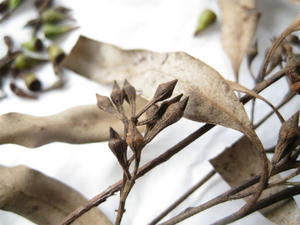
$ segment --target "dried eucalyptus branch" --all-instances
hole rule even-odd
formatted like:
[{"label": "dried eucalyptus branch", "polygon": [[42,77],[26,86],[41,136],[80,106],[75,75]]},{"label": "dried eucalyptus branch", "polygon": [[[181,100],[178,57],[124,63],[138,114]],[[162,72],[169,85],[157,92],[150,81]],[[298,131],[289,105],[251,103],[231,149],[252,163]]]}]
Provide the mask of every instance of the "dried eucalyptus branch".
[{"label": "dried eucalyptus branch", "polygon": [[[215,126],[211,124],[206,124],[195,131],[178,143],[157,157],[140,168],[137,174],[137,178],[142,176],[159,165],[165,162],[195,140],[200,137]],[[82,215],[91,209],[97,206],[103,202],[109,197],[113,195],[113,194],[121,189],[122,185],[122,179],[106,189],[105,191],[97,195],[89,200],[88,204],[80,207],[66,217],[59,225],[68,225],[70,224]],[[258,93],[260,92],[284,76],[288,68],[286,68],[276,73],[271,77],[263,81],[256,86],[253,90]],[[239,100],[244,104],[251,100],[254,97],[246,95]],[[260,176],[258,176],[251,184],[256,183]]]}]

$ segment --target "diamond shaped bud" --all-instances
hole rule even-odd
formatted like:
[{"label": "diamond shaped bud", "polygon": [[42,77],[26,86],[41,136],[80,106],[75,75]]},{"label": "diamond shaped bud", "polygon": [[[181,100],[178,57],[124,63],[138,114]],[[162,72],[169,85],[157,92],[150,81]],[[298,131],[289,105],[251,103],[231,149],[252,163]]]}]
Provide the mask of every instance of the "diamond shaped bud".
[{"label": "diamond shaped bud", "polygon": [[174,80],[169,82],[163,83],[158,86],[154,95],[154,99],[155,99],[157,103],[157,101],[161,101],[166,99],[170,97],[172,97],[171,96],[176,85],[178,80]]},{"label": "diamond shaped bud", "polygon": [[142,135],[137,128],[133,121],[129,121],[128,127],[128,131],[126,137],[126,142],[130,147],[134,153],[135,153],[137,157],[139,157],[142,149],[144,146],[144,140]]},{"label": "diamond shaped bud", "polygon": [[96,93],[97,102],[97,106],[102,110],[105,112],[110,113],[116,114],[116,110],[113,105],[111,101],[108,97],[97,94]]},{"label": "diamond shaped bud", "polygon": [[178,102],[176,102],[170,105],[169,106],[166,110],[164,114],[162,115],[161,119],[159,119],[151,130],[145,136],[145,143],[149,143],[158,133],[167,127],[178,121],[183,115],[185,109],[188,102],[188,97],[187,97],[182,100]]},{"label": "diamond shaped bud", "polygon": [[114,81],[113,88],[111,94],[111,99],[114,104],[118,107],[122,106],[122,105],[124,101],[125,95],[123,90],[121,89],[116,81]]},{"label": "diamond shaped bud", "polygon": [[125,93],[126,100],[131,104],[135,102],[136,98],[136,91],[134,87],[126,80],[124,82],[123,89]]},{"label": "diamond shaped bud", "polygon": [[110,137],[108,145],[110,149],[116,157],[118,161],[124,172],[128,178],[130,177],[128,160],[127,159],[127,144],[114,129],[110,127]]}]

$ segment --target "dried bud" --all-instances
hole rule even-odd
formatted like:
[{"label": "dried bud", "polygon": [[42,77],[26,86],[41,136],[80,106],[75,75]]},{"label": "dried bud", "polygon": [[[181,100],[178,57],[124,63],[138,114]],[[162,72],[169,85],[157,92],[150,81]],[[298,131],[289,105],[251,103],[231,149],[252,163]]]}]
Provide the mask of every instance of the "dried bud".
[{"label": "dried bud", "polygon": [[145,136],[145,143],[149,143],[158,133],[167,127],[178,121],[183,115],[185,109],[188,101],[188,97],[185,98],[179,102],[174,103],[169,106],[166,110],[162,117],[158,120],[154,126]]},{"label": "dried bud", "polygon": [[110,127],[110,137],[108,145],[111,150],[118,160],[121,166],[126,168],[128,167],[127,156],[127,145],[126,143],[114,129]]},{"label": "dried bud", "polygon": [[33,38],[27,42],[22,43],[22,45],[21,45],[24,49],[34,52],[38,52],[43,50],[44,46],[42,42],[39,38]]},{"label": "dried bud", "polygon": [[45,23],[57,23],[65,19],[65,14],[64,14],[61,12],[57,10],[51,8],[46,10],[41,14],[41,16],[42,22]]},{"label": "dried bud", "polygon": [[161,101],[166,99],[170,97],[171,96],[176,85],[178,80],[174,80],[169,82],[163,83],[158,86],[154,95],[154,99],[157,101]]},{"label": "dried bud", "polygon": [[128,127],[128,131],[126,135],[126,142],[130,147],[136,155],[137,156],[139,157],[141,151],[144,146],[144,140],[142,135],[138,130],[136,127],[136,125],[131,121],[130,120]]},{"label": "dried bud", "polygon": [[114,104],[118,107],[122,106],[122,105],[124,101],[124,92],[119,86],[116,81],[114,81],[113,88],[111,94],[111,99]]},{"label": "dried bud", "polygon": [[23,1],[24,0],[8,0],[8,7],[9,11],[13,11],[14,10],[18,7],[20,6]]},{"label": "dried bud", "polygon": [[163,102],[162,103],[159,107],[156,113],[155,112],[155,117],[159,118],[163,117],[162,116],[170,105],[180,101],[180,100],[183,95],[184,94],[180,94],[176,96],[169,100],[167,100]]},{"label": "dried bud", "polygon": [[50,59],[54,66],[55,65],[59,65],[65,57],[66,55],[63,49],[60,47],[56,45],[52,45],[48,47],[48,54]]},{"label": "dried bud", "polygon": [[46,38],[50,39],[54,39],[59,37],[71,31],[72,31],[78,27],[75,27],[64,25],[45,24],[44,24],[42,28],[44,34]]},{"label": "dried bud", "polygon": [[207,9],[202,12],[199,18],[197,27],[195,31],[194,36],[196,36],[198,35],[204,30],[211,25],[216,21],[216,14],[211,10]]},{"label": "dried bud", "polygon": [[21,71],[22,70],[30,69],[31,68],[40,62],[42,61],[34,58],[32,58],[23,54],[20,54],[16,57],[15,62],[15,67],[16,69]]},{"label": "dried bud", "polygon": [[123,89],[125,93],[125,97],[127,101],[131,104],[135,102],[136,100],[136,91],[134,87],[126,80],[125,81],[123,87]]},{"label": "dried bud", "polygon": [[39,79],[37,79],[36,75],[32,73],[25,73],[27,74],[22,74],[21,76],[25,83],[26,87],[30,90],[35,92],[36,91],[41,91],[42,87],[42,84]]},{"label": "dried bud", "polygon": [[97,103],[98,107],[105,112],[110,113],[116,114],[116,110],[113,105],[111,101],[108,97],[97,94],[96,93]]},{"label": "dried bud", "polygon": [[298,110],[289,120],[288,120],[283,123],[280,130],[279,135],[279,137],[272,160],[272,164],[274,165],[278,163],[284,156],[291,152],[295,143],[300,137],[299,117],[300,115]]}]

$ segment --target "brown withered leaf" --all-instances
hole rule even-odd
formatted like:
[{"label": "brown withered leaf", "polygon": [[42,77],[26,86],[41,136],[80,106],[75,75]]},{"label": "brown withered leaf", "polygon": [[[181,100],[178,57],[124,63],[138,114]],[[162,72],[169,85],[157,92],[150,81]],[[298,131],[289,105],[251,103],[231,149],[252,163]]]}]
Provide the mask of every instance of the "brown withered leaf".
[{"label": "brown withered leaf", "polygon": [[[0,116],[0,125],[2,128],[0,131],[0,144],[5,144],[9,143],[21,145],[27,147],[34,148],[53,142],[64,142],[77,144],[82,143],[87,143],[103,141],[107,141],[109,138],[109,128],[112,127],[119,133],[123,133],[123,124],[111,114],[100,111],[96,105],[86,105],[82,106],[74,107],[60,113],[54,115],[42,117],[33,116],[20,113],[8,113]],[[143,98],[138,98],[137,104],[139,108],[147,103]],[[125,111],[129,111],[128,105],[125,105]]]},{"label": "brown withered leaf", "polygon": [[[259,157],[255,151],[255,148],[248,138],[244,136],[242,138],[235,142],[232,146],[225,149],[221,154],[214,158],[210,160],[210,162],[216,170],[222,177],[231,187],[235,187],[239,185],[246,180],[260,174],[260,166]],[[264,215],[264,216],[276,224],[289,225],[296,225],[300,219],[300,213],[298,208],[293,198],[288,198],[290,199],[285,200],[259,211]],[[262,197],[266,197],[279,191],[282,190],[282,187],[275,187],[263,192]],[[274,179],[278,179],[278,176],[274,178]]]},{"label": "brown withered leaf", "polygon": [[[33,169],[24,166],[8,167],[0,166],[0,175],[1,179],[0,186],[0,209],[15,213],[37,224],[50,225],[57,224],[71,212],[83,204],[85,204],[87,201],[81,194],[70,187]],[[92,224],[97,225],[110,225],[112,224],[102,212],[101,212],[96,208],[91,210],[74,222],[74,225],[88,225]]]},{"label": "brown withered leaf", "polygon": [[163,53],[158,53],[145,50],[124,50],[112,45],[95,41],[81,36],[75,45],[67,58],[63,62],[64,66],[88,78],[100,83],[112,84],[116,80],[120,83],[126,79],[136,88],[142,92],[142,96],[149,100],[152,99],[156,87],[162,83],[177,79],[178,81],[173,94],[177,95],[182,93],[186,96],[190,97],[189,102],[185,111],[185,117],[197,121],[223,125],[243,132],[250,127],[250,123],[246,114],[243,106],[239,101],[230,87],[220,74],[203,62],[183,52]]},{"label": "brown withered leaf", "polygon": [[221,9],[222,19],[222,37],[223,47],[230,59],[236,80],[238,81],[239,71],[240,66],[243,59],[246,55],[255,35],[257,25],[260,15],[256,8],[256,0],[219,0],[218,2]]}]

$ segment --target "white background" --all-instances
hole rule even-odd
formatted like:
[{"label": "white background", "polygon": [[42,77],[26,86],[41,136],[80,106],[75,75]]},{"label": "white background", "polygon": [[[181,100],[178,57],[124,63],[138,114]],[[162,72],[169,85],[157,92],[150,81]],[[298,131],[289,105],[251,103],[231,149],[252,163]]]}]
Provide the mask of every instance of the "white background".
[{"label": "white background", "polygon": [[[229,61],[222,49],[220,27],[221,20],[219,15],[217,23],[210,28],[197,38],[193,37],[193,32],[199,15],[202,10],[209,8],[220,14],[217,1],[209,0],[104,0],[97,1],[62,0],[57,2],[73,9],[73,16],[81,28],[73,32],[64,39],[59,41],[68,53],[80,34],[94,39],[115,44],[124,48],[144,48],[159,52],[174,51],[184,51],[202,60],[217,70],[226,78],[233,79],[233,75]],[[123,224],[132,225],[146,224],[173,201],[177,196],[195,183],[211,169],[208,160],[218,154],[240,136],[239,132],[219,127],[210,131],[202,137],[187,147],[168,162],[160,166],[142,178],[138,180],[127,202],[127,210],[125,214]],[[54,143],[34,149],[29,149],[15,145],[2,145],[0,152],[0,164],[8,166],[24,164],[43,172],[64,182],[78,190],[88,198],[92,197],[121,178],[121,171],[106,143],[75,145],[60,143]],[[43,94],[38,101],[21,99],[13,95],[6,87],[9,97],[0,102],[0,114],[15,111],[39,116],[54,114],[73,106],[85,104],[95,104],[95,93],[109,94],[110,87],[100,85],[85,79],[69,71],[65,71],[68,78],[68,84],[65,89]],[[258,31],[260,54],[254,63],[256,72],[262,59],[264,48],[270,45],[270,39],[280,33],[289,23],[299,11],[299,7],[292,5],[282,0],[260,0],[257,7],[262,13]],[[150,160],[201,126],[202,124],[183,119],[160,134],[147,148],[143,157],[143,162]],[[30,37],[30,30],[22,28],[24,23],[35,16],[35,10],[29,8],[33,1],[28,1],[15,14],[12,18],[0,26],[1,45],[0,52],[2,56],[5,52],[2,41],[2,36],[8,34],[12,35],[18,44]],[[180,207],[169,215],[173,216],[188,206],[197,205],[228,189],[228,185],[217,175],[195,193]],[[182,224],[207,224],[229,214],[243,206],[243,201],[236,201],[218,206],[183,222]],[[279,119],[273,118],[257,131],[266,147],[271,147],[276,142],[279,125]],[[275,104],[279,102],[288,86],[284,79],[261,93]],[[0,225],[15,224],[33,224],[20,217],[7,212],[0,212]],[[117,194],[99,207],[113,220],[118,199]],[[272,224],[257,212],[234,224]],[[292,102],[281,110],[286,119],[300,106],[299,98],[294,98]],[[244,62],[241,71],[241,83],[252,89],[253,85]],[[54,79],[50,65],[39,72],[41,78],[45,83]],[[259,101],[257,105],[260,116],[269,112],[269,108]]]}]

